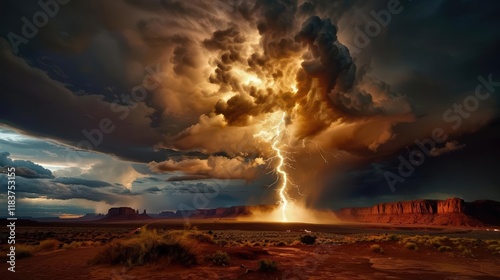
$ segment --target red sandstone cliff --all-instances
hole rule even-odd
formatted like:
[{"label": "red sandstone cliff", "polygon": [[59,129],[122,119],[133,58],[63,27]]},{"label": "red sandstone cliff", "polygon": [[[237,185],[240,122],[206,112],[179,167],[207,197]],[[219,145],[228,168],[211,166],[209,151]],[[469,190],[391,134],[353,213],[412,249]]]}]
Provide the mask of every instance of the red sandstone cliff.
[{"label": "red sandstone cliff", "polygon": [[500,224],[500,202],[490,201],[477,201],[468,203],[458,198],[451,198],[446,200],[419,200],[400,202],[381,203],[371,207],[353,208],[344,208],[337,212],[337,217],[346,221],[352,221],[372,223],[411,224],[430,225],[467,226],[476,227],[491,224]]}]

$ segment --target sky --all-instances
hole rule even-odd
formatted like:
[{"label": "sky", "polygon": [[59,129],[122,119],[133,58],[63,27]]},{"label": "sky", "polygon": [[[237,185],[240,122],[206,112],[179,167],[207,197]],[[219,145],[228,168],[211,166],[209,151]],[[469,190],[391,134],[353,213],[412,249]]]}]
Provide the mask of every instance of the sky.
[{"label": "sky", "polygon": [[[218,1],[120,0],[100,1],[43,0],[36,2],[4,1],[0,2],[0,185],[7,186],[7,168],[16,167],[17,215],[37,217],[66,217],[88,213],[106,213],[110,207],[127,206],[155,213],[166,210],[225,207],[240,205],[283,204],[283,199],[313,209],[338,209],[398,200],[462,198],[468,201],[483,199],[500,200],[499,98],[500,86],[500,4],[492,1],[441,0],[427,1],[396,0],[358,1],[296,0]],[[7,204],[5,187],[0,202]]]}]

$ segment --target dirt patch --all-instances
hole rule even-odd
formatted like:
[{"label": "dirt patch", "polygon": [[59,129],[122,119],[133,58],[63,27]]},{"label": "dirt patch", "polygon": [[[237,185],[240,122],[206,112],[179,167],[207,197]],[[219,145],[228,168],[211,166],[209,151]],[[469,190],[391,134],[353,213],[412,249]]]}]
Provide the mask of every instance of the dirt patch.
[{"label": "dirt patch", "polygon": [[[38,253],[34,256],[16,260],[16,273],[7,272],[8,263],[0,263],[0,279],[169,279],[364,279],[500,279],[500,239],[497,232],[456,229],[442,229],[405,228],[382,226],[342,226],[298,224],[278,225],[251,223],[205,223],[200,225],[200,231],[213,237],[213,243],[198,243],[199,264],[192,267],[171,264],[165,259],[141,266],[128,267],[123,265],[89,265],[88,261],[98,254],[100,247],[79,247]],[[49,237],[59,240],[66,239],[70,242],[77,240],[115,239],[129,238],[131,231],[137,229],[137,225],[111,225],[107,227],[84,225],[74,229],[71,225],[59,224],[54,226],[20,228],[20,236],[37,242]],[[218,266],[204,260],[204,256],[212,254],[218,251],[226,252],[230,257],[229,265]],[[278,264],[278,271],[268,273],[258,272],[258,260],[275,260]],[[315,245],[302,245],[297,241],[307,230],[318,237]],[[171,230],[175,226],[155,224],[155,229],[162,232]],[[377,244],[382,250],[372,250]],[[95,242],[94,244],[107,244],[104,242]],[[410,242],[414,246],[406,246]],[[450,249],[440,250],[441,247]]]},{"label": "dirt patch", "polygon": [[[201,245],[202,254],[209,254],[219,250],[227,252],[231,257],[229,266],[216,266],[202,262],[197,266],[188,268],[162,261],[152,264],[129,268],[125,266],[98,265],[90,266],[86,262],[98,253],[98,248],[81,248],[60,251],[19,260],[16,263],[16,273],[8,273],[6,264],[0,264],[2,279],[205,279],[353,279],[500,279],[500,258],[485,254],[471,258],[449,253],[442,253],[432,248],[424,248],[418,251],[408,250],[396,242],[382,242],[383,253],[374,252],[370,250],[371,241],[362,243],[335,245],[304,245],[280,247],[264,247],[252,248],[240,246],[223,247],[205,244]],[[257,271],[257,263],[258,259],[272,259],[279,263],[279,271],[271,273],[262,273]]]}]

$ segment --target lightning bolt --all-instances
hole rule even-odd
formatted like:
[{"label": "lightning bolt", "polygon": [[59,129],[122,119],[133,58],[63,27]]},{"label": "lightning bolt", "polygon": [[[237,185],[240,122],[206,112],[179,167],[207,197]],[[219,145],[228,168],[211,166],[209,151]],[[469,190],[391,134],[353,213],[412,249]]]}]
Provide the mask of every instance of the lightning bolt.
[{"label": "lightning bolt", "polygon": [[[286,164],[286,157],[280,147],[281,137],[284,131],[285,130],[281,128],[285,125],[286,112],[283,112],[280,119],[278,123],[269,130],[264,129],[254,136],[258,136],[268,142],[272,143],[272,149],[275,153],[278,160],[278,166],[276,167],[276,171],[278,175],[277,181],[275,183],[279,181],[281,176],[281,184],[278,190],[280,201],[280,208],[282,215],[282,221],[288,221],[286,214],[286,210],[289,203],[287,196],[287,189],[289,181],[287,172],[285,171],[284,167]],[[264,121],[263,126],[270,122],[276,123],[275,120],[275,115],[274,115]]]},{"label": "lightning bolt", "polygon": [[272,149],[275,151],[277,156],[279,160],[278,164],[277,169],[278,174],[282,177],[281,187],[279,189],[279,195],[281,200],[280,202],[280,206],[282,214],[282,218],[285,223],[287,220],[286,214],[286,210],[288,203],[286,196],[286,191],[288,180],[288,175],[283,168],[285,163],[285,159],[280,148],[278,146],[280,137],[282,133],[281,127],[285,121],[285,113],[283,113],[280,122],[276,126],[275,139],[272,145]]}]

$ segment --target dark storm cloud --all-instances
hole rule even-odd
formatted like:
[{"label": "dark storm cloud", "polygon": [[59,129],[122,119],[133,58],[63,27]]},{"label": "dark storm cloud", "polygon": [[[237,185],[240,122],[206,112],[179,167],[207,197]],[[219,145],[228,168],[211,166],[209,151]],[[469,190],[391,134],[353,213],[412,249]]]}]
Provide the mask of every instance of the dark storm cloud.
[{"label": "dark storm cloud", "polygon": [[[495,61],[500,60],[500,54],[496,50],[500,43],[500,31],[493,26],[498,25],[498,19],[495,15],[500,12],[500,3],[482,0],[478,1],[459,1],[443,0],[441,1],[422,1],[405,4],[402,12],[394,16],[387,28],[387,32],[371,39],[370,45],[362,51],[371,56],[371,66],[376,65],[380,76],[391,75],[397,71],[404,77],[396,81],[393,85],[426,109],[427,113],[433,113],[451,102],[465,90],[474,88],[477,76],[492,73],[494,77],[500,76],[500,69]],[[372,19],[368,11],[363,14],[367,19],[358,16],[362,26]],[[440,92],[431,98],[422,92]],[[351,40],[356,32],[352,32],[348,44],[355,45]]]},{"label": "dark storm cloud", "polygon": [[[44,179],[25,179],[19,176],[15,184],[23,187],[15,189],[19,195],[19,198],[26,197],[32,198],[43,197],[50,199],[58,199],[62,200],[75,199],[84,199],[97,202],[102,201],[111,204],[115,203],[121,200],[120,197],[88,187],[79,185],[69,185],[59,184],[50,180]],[[7,183],[7,176],[3,174],[0,174],[0,183],[6,185]]]},{"label": "dark storm cloud", "polygon": [[[136,183],[140,183],[140,184],[149,182],[153,182],[157,183],[158,182],[162,182],[162,180],[154,177],[143,177],[145,178],[138,179],[133,182]],[[146,166],[145,170],[146,168],[150,173],[150,171]]]},{"label": "dark storm cloud", "polygon": [[222,190],[218,187],[219,186],[215,187],[213,185],[201,182],[195,183],[187,183],[183,182],[181,183],[172,183],[173,186],[171,187],[164,188],[163,191],[167,191],[168,193],[175,194],[187,194],[206,193],[210,194],[213,193],[217,193]]},{"label": "dark storm cloud", "polygon": [[[465,147],[456,151],[457,147],[464,146],[459,144],[451,144],[456,148],[454,152],[436,157],[432,154],[426,157],[422,165],[414,168],[414,172],[409,176],[404,178],[404,182],[397,182],[394,186],[394,193],[384,175],[387,171],[398,175],[401,162],[397,157],[400,155],[408,160],[410,151],[419,150],[419,146],[409,146],[392,157],[362,166],[357,166],[336,175],[336,179],[332,177],[328,183],[334,185],[340,184],[350,186],[346,188],[333,188],[325,191],[325,195],[317,201],[318,205],[337,208],[346,207],[358,202],[360,206],[369,206],[375,203],[399,200],[426,199],[442,199],[454,196],[470,201],[484,199],[500,200],[500,190],[498,186],[500,176],[496,170],[500,163],[500,149],[496,148],[496,142],[500,137],[500,122],[495,122],[474,134],[465,135],[457,139],[456,142],[465,143]],[[450,143],[448,148],[439,145],[436,150],[446,149],[450,151]]]},{"label": "dark storm cloud", "polygon": [[[282,110],[290,111],[299,100],[286,90],[243,88],[239,77],[230,72],[230,68],[238,65],[260,77],[269,76],[277,79],[283,77],[282,61],[301,54],[303,47],[294,38],[299,28],[314,5],[295,1],[258,1],[254,3],[227,3],[217,2],[213,4],[169,1],[158,2],[128,1],[125,5],[115,2],[107,2],[97,6],[101,9],[91,9],[93,5],[81,3],[70,6],[62,12],[55,23],[71,21],[70,15],[75,14],[74,30],[72,44],[90,48],[96,44],[102,47],[96,56],[105,66],[114,65],[108,72],[116,74],[142,51],[148,50],[151,55],[143,58],[150,61],[169,52],[172,69],[178,80],[188,79],[190,84],[195,84],[202,80],[200,73],[209,62],[204,51],[199,48],[200,42],[210,52],[218,52],[213,62],[218,66],[208,80],[220,86],[219,93],[223,93],[229,89],[241,93],[231,97],[228,101],[217,100],[212,93],[197,89],[169,83],[162,94],[153,94],[146,104],[139,104],[137,108],[113,106],[109,102],[114,99],[109,93],[85,94],[77,98],[55,81],[50,80],[13,57],[4,43],[3,59],[6,63],[1,65],[9,68],[10,76],[1,81],[9,95],[9,108],[0,107],[6,113],[2,120],[37,136],[50,137],[71,145],[91,140],[82,131],[92,132],[95,144],[91,148],[99,151],[116,154],[120,157],[136,161],[161,160],[164,155],[150,148],[162,140],[162,135],[169,132],[154,126],[169,123],[175,131],[181,131],[188,126],[173,128],[183,122],[190,126],[197,117],[197,112],[206,112],[212,101],[214,114],[223,114],[230,125],[247,125],[250,117]],[[326,84],[350,85],[352,65],[339,44],[336,51],[342,51],[340,55],[332,56],[333,49],[315,58],[318,40],[308,45],[314,55],[307,62],[306,70],[313,68],[314,60],[324,60],[326,64],[322,66],[327,72]],[[342,109],[348,108],[352,112],[371,111],[371,94],[365,91],[336,94],[333,103]],[[135,7],[145,11],[158,11],[166,16],[140,16],[135,23],[136,30],[129,30],[124,27],[128,19],[120,16],[109,18],[96,11],[125,10],[130,13]],[[245,19],[261,37],[262,52],[255,52],[246,57],[241,56],[243,48],[248,47],[250,31],[237,15],[245,15]],[[323,43],[322,48],[336,41],[334,26],[325,19],[312,18],[308,23],[323,24],[321,36],[329,39]],[[103,142],[99,141],[99,121],[109,118],[116,127],[112,133],[103,135]],[[32,92],[33,86],[25,87],[21,79],[30,79],[40,90],[47,90],[49,94],[39,95]],[[82,29],[80,19],[90,13],[96,28]],[[315,133],[327,127],[328,122],[317,122],[309,127],[318,127],[310,132]],[[310,88],[308,82],[313,75],[312,71],[300,72],[307,82],[298,84]],[[230,26],[212,31],[212,38],[206,38],[210,30],[214,30],[214,26],[222,26],[229,20],[234,22]],[[310,102],[308,111],[324,111],[316,101]],[[31,46],[43,49],[55,47],[35,41]],[[115,54],[108,54],[109,48],[114,48],[122,55],[117,59]],[[329,70],[331,65],[344,65],[348,68]],[[48,106],[35,106],[42,101],[40,95]],[[17,115],[18,111],[32,112],[28,115]],[[130,136],[130,124],[134,124],[134,133]],[[56,38],[58,34],[49,32],[47,36]],[[211,102],[204,102],[200,97],[208,98]],[[193,18],[200,19],[199,23],[192,22]],[[41,101],[25,103],[29,99]],[[180,22],[191,22],[195,27]],[[319,34],[308,34],[310,39]],[[167,156],[176,154],[172,150]],[[75,52],[73,47],[66,51]],[[306,131],[301,137],[309,136]],[[117,62],[107,61],[109,57]],[[229,13],[232,8],[237,13]],[[11,107],[19,108],[12,112]],[[176,112],[165,116],[170,111]],[[136,32],[140,39],[134,37]]]},{"label": "dark storm cloud", "polygon": [[66,185],[81,185],[93,188],[107,187],[112,185],[106,182],[95,180],[91,180],[79,178],[59,177],[52,181],[58,183],[60,183]]},{"label": "dark storm cloud", "polygon": [[200,180],[209,179],[209,177],[205,175],[183,175],[181,176],[174,176],[170,177],[166,180],[167,182],[184,181],[191,181]]},{"label": "dark storm cloud", "polygon": [[[74,95],[59,83],[50,79],[42,72],[35,68],[31,68],[22,60],[16,57],[9,51],[5,41],[0,40],[3,50],[0,57],[3,62],[2,66],[9,69],[8,74],[0,76],[0,82],[4,87],[6,102],[0,103],[0,108],[3,113],[0,120],[37,136],[48,137],[73,145],[86,141],[82,148],[116,153],[126,158],[148,161],[151,157],[162,158],[161,154],[155,151],[152,147],[162,136],[149,126],[152,121],[148,118],[154,111],[143,105],[139,105],[134,109],[130,107],[121,107],[122,111],[118,114],[115,110],[121,106],[116,104],[115,109],[100,96],[90,96],[78,97]],[[105,119],[111,121],[110,127],[114,127],[112,133],[103,132],[101,122]],[[142,131],[142,137],[135,133],[130,134],[129,123],[135,123],[138,130]],[[118,140],[128,142],[120,145],[114,143]],[[122,112],[129,112],[124,119]],[[29,84],[22,82],[26,79],[30,80]],[[144,135],[149,135],[147,141]],[[40,92],[46,92],[43,96]],[[21,112],[31,112],[26,114]]]},{"label": "dark storm cloud", "polygon": [[314,15],[304,22],[301,29],[295,38],[298,41],[307,44],[313,57],[303,62],[302,65],[307,74],[313,77],[318,77],[320,82],[327,92],[337,85],[340,91],[347,91],[351,89],[354,83],[356,68],[350,56],[348,49],[337,41],[337,27],[333,25],[329,19],[324,20]]},{"label": "dark storm cloud", "polygon": [[9,158],[10,154],[9,152],[0,152],[0,166],[3,170],[9,167],[16,167],[16,175],[21,176],[28,178],[54,178],[51,171],[31,161],[23,160],[13,160]]},{"label": "dark storm cloud", "polygon": [[142,191],[145,193],[154,193],[161,192],[161,188],[160,190],[159,188],[155,186],[156,187],[150,187]]}]

